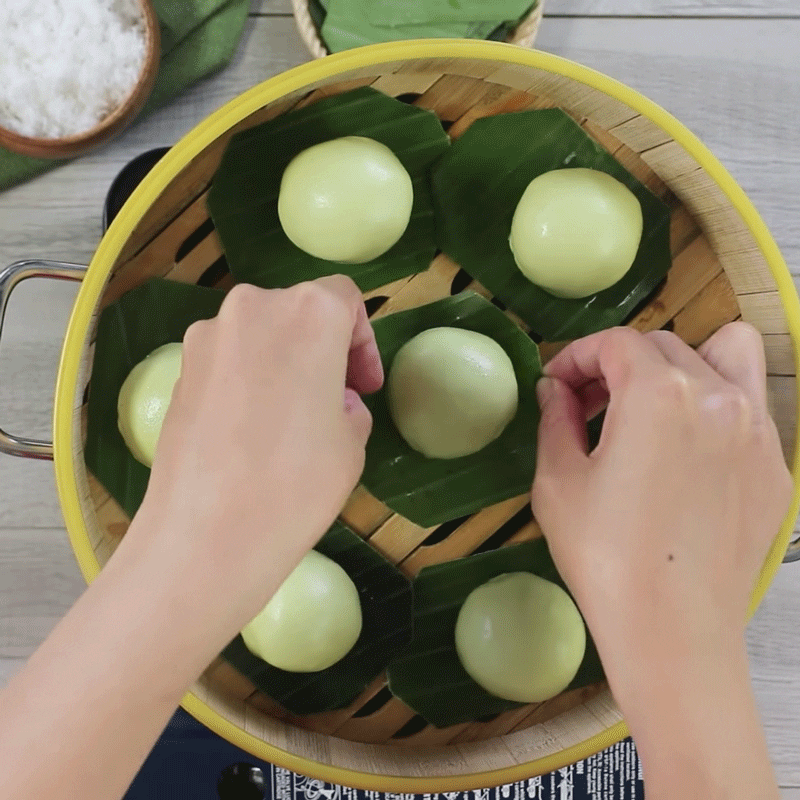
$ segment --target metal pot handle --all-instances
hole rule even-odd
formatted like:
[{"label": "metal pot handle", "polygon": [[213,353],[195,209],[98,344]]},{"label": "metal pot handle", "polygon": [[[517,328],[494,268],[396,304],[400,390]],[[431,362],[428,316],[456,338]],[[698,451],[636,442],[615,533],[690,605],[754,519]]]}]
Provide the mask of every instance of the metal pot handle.
[{"label": "metal pot handle", "polygon": [[[0,270],[0,336],[1,336],[8,300],[14,289],[21,281],[32,278],[48,278],[60,280],[81,281],[86,273],[87,267],[70,263],[50,261],[27,260],[18,262]],[[53,460],[53,443],[13,436],[0,429],[0,452],[16,456],[45,460]]]}]

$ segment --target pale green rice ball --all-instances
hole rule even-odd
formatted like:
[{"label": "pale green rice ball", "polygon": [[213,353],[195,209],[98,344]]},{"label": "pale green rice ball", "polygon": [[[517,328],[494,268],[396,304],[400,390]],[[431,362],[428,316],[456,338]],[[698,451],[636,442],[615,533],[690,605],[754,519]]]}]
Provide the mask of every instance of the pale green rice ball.
[{"label": "pale green rice ball", "polygon": [[171,401],[173,389],[180,375],[182,359],[182,343],[170,343],[154,350],[150,355],[134,367],[123,384],[118,397],[118,428],[133,457],[147,467],[152,466],[164,419]]},{"label": "pale green rice ball", "polygon": [[605,172],[583,168],[547,171],[530,182],[519,202],[513,218],[509,243],[519,269],[530,281],[554,295],[565,298],[581,298],[602,291],[619,281],[631,267],[636,257],[643,231],[643,216],[639,200],[626,186]]},{"label": "pale green rice ball", "polygon": [[389,372],[387,394],[390,412],[397,429],[410,446],[429,458],[449,459],[476,453],[498,438],[516,414],[518,406],[518,386],[513,365],[508,355],[496,341],[480,333],[454,327],[439,327],[426,330],[408,341],[396,354]]},{"label": "pale green rice ball", "polygon": [[358,590],[344,569],[330,558],[312,550],[303,559],[264,608],[241,632],[245,644],[253,654],[270,664],[286,671],[303,673],[321,671],[340,661],[356,644],[362,630],[362,614]]},{"label": "pale green rice ball", "polygon": [[278,205],[279,218],[285,234],[297,247],[315,257],[329,261],[345,263],[364,263],[378,258],[398,242],[409,224],[414,198],[411,177],[395,154],[383,144],[365,137],[347,136],[322,143],[304,150],[291,161],[282,176]]},{"label": "pale green rice ball", "polygon": [[469,594],[460,611],[455,630],[455,639],[458,656],[467,673],[488,692],[500,698],[523,703],[543,702],[561,693],[572,682],[583,659],[586,645],[586,634],[583,620],[571,597],[558,585],[527,572],[515,572],[501,575],[478,587]]}]

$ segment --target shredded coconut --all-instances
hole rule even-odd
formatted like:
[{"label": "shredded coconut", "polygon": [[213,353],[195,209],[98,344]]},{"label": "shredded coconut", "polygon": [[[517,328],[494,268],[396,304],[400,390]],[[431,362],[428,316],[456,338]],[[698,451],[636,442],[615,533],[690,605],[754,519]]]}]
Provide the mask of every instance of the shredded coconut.
[{"label": "shredded coconut", "polygon": [[144,15],[139,0],[0,0],[0,125],[21,135],[48,139],[78,135],[95,127],[124,103],[141,76],[146,56],[146,31]]}]

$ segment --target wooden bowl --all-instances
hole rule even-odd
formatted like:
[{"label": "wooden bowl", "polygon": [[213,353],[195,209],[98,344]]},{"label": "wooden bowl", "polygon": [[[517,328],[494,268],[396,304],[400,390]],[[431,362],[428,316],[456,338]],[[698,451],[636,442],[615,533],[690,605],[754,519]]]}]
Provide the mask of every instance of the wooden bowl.
[{"label": "wooden bowl", "polygon": [[[789,272],[764,224],[740,188],[700,141],[662,109],[620,83],[557,57],[504,44],[461,40],[388,43],[343,53],[298,67],[251,90],[208,119],[163,158],[123,209],[101,243],[80,292],[67,335],[56,400],[55,463],[62,503],[75,552],[88,581],[107,562],[128,527],[129,519],[86,468],[83,451],[86,390],[90,387],[96,312],[153,276],[226,289],[233,283],[205,204],[209,187],[231,135],[295,108],[365,84],[437,112],[457,138],[477,117],[532,108],[562,107],[672,208],[672,267],[664,283],[628,324],[642,331],[668,328],[695,346],[726,323],[743,317],[763,332],[776,418],[787,457],[800,475],[793,455],[798,424],[796,356],[800,332],[800,306]],[[377,679],[349,708],[303,718],[286,714],[223,660],[212,664],[184,700],[184,707],[219,734],[261,758],[321,779],[382,791],[439,792],[497,785],[547,772],[594,753],[625,736],[627,731],[607,685],[603,683],[502,714],[493,720],[435,729],[386,692],[384,677]],[[410,576],[425,566],[467,554],[500,530],[507,544],[541,535],[535,521],[525,515],[527,495],[482,510],[455,529],[423,529],[403,519],[358,487],[342,513],[343,520]],[[425,272],[367,293],[374,316],[381,316],[450,295],[454,282],[488,295],[485,288],[461,274],[459,266],[440,254]],[[776,573],[797,512],[798,497],[767,561],[752,600],[755,607]],[[562,345],[552,342],[541,347],[545,360]]]},{"label": "wooden bowl", "polygon": [[101,122],[91,129],[83,133],[67,137],[52,139],[23,136],[0,126],[0,146],[22,155],[48,159],[64,159],[79,156],[107,142],[128,127],[144,107],[152,91],[157,75],[160,62],[160,24],[151,0],[140,0],[145,20],[147,41],[145,62],[137,83],[120,106]]},{"label": "wooden bowl", "polygon": [[[311,16],[308,0],[291,0],[297,29],[305,45],[314,58],[326,57],[329,53]],[[534,8],[508,37],[507,42],[525,47],[533,47],[543,17],[544,5],[545,0],[539,0]]]}]

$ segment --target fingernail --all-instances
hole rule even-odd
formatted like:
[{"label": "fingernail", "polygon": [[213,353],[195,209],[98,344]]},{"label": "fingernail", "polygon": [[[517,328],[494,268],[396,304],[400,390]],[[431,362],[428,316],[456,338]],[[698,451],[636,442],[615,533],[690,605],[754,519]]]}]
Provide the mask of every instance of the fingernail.
[{"label": "fingernail", "polygon": [[539,404],[541,406],[545,405],[552,395],[554,388],[554,383],[553,379],[546,376],[542,376],[537,383],[536,387],[536,391]]}]

